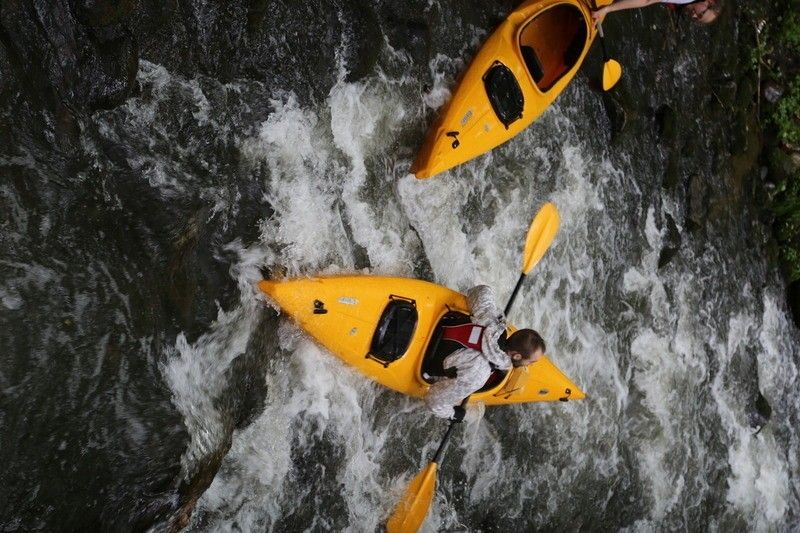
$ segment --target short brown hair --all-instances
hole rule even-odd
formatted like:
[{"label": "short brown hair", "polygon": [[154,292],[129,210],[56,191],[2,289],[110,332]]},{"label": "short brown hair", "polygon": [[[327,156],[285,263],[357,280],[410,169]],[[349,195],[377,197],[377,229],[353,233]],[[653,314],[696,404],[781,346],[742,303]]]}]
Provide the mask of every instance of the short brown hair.
[{"label": "short brown hair", "polygon": [[540,348],[544,353],[546,350],[545,342],[539,333],[531,329],[521,329],[516,331],[507,338],[506,351],[515,351],[527,358],[531,356]]}]

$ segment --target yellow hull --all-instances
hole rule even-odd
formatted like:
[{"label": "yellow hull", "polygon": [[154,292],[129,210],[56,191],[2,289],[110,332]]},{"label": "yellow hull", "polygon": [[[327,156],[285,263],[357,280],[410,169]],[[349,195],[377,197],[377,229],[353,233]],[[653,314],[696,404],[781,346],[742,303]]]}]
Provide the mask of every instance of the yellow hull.
[{"label": "yellow hull", "polygon": [[[512,12],[491,35],[480,49],[461,79],[451,97],[428,132],[426,139],[411,169],[418,179],[428,178],[474,158],[511,139],[534,121],[556,98],[572,79],[583,62],[597,33],[591,21],[590,7],[581,0],[528,0]],[[501,120],[492,103],[486,83],[491,69],[498,62],[508,68],[517,82],[523,101],[517,117],[511,122]],[[598,6],[608,5],[612,0],[598,0]]]},{"label": "yellow hull", "polygon": [[[467,303],[463,295],[444,287],[420,280],[371,276],[338,276],[278,281],[262,280],[258,287],[315,340],[345,362],[386,387],[410,396],[423,397],[430,386],[421,378],[423,357],[435,327],[443,315],[450,311],[460,311],[468,314]],[[470,399],[492,405],[539,401],[550,401],[585,398],[584,393],[545,356],[527,368],[513,370],[491,389],[474,394]],[[418,317],[410,342],[403,355],[387,365],[368,356],[376,328],[388,303],[399,298],[405,301],[413,301]]]}]

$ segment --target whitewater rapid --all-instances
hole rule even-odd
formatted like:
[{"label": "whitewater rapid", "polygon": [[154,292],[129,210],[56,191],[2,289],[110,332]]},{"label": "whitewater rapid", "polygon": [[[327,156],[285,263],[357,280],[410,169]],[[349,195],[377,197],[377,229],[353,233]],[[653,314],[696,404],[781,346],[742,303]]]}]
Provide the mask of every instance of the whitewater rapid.
[{"label": "whitewater rapid", "polygon": [[[682,233],[686,199],[664,190],[634,162],[635,154],[659,149],[636,145],[627,156],[612,156],[606,144],[607,118],[598,110],[597,97],[578,79],[538,122],[506,146],[434,179],[419,182],[407,173],[416,147],[397,143],[428,124],[431,110],[442,104],[463,61],[438,55],[430,63],[434,85],[421,89],[413,79],[381,70],[358,82],[346,82],[344,69],[324,102],[303,105],[292,92],[247,81],[213,89],[268,101],[269,117],[231,131],[231,124],[214,124],[221,98],[209,99],[200,84],[143,61],[138,78],[150,95],[126,103],[128,120],[157,128],[158,116],[151,110],[166,93],[188,104],[193,119],[235,139],[241,168],[267,190],[257,240],[229,242],[230,274],[241,290],[238,305],[221,310],[209,330],[191,343],[181,335],[161,369],[192,438],[183,458],[183,476],[190,476],[209,453],[224,446],[230,426],[215,401],[226,385],[227,369],[257,335],[275,338],[264,380],[268,391],[261,413],[246,427],[234,430],[230,448],[213,483],[199,501],[189,528],[196,530],[377,530],[410,479],[427,461],[444,428],[420,403],[378,387],[315,345],[286,319],[261,320],[273,311],[254,286],[264,272],[287,277],[341,272],[422,277],[462,291],[479,282],[493,285],[503,300],[516,281],[525,229],[539,206],[551,200],[561,211],[562,227],[554,244],[524,286],[511,320],[542,332],[555,363],[588,393],[585,401],[475,409],[450,445],[425,531],[491,528],[492,524],[516,524],[519,529],[609,528],[641,530],[707,528],[786,529],[798,512],[798,440],[790,425],[798,416],[796,334],[787,319],[776,278],[756,254],[737,253],[722,239],[694,244],[688,236],[680,254],[665,267],[658,266],[670,218]],[[777,416],[758,434],[749,422],[753,394],[760,390],[771,402]],[[149,182],[164,194],[189,185],[155,164]],[[409,61],[386,45],[389,65]],[[219,210],[235,209],[235,200],[220,199]]]}]

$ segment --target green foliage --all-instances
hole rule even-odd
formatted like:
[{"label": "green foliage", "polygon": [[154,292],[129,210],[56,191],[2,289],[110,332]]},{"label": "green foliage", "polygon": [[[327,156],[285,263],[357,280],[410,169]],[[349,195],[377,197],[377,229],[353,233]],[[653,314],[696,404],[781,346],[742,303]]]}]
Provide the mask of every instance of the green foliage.
[{"label": "green foliage", "polygon": [[770,124],[765,137],[774,150],[768,150],[774,177],[776,189],[768,208],[774,216],[773,232],[778,244],[781,265],[791,280],[800,280],[800,164],[791,160],[800,154],[800,0],[771,0],[755,2],[743,2],[740,6],[753,31],[753,37],[749,60],[753,73],[758,75],[759,82],[771,82],[784,89],[784,93],[775,105],[761,101],[760,109],[762,124]]},{"label": "green foliage", "polygon": [[780,245],[780,251],[790,282],[800,280],[800,248],[796,245]]},{"label": "green foliage", "polygon": [[779,39],[786,47],[795,51],[800,51],[800,14],[794,11],[791,11],[783,17]]},{"label": "green foliage", "polygon": [[757,12],[754,6],[746,6],[744,9],[752,20],[755,32],[755,40],[754,45],[750,51],[750,66],[753,71],[758,71],[761,66],[771,70],[769,63],[769,59],[773,52],[771,32],[763,13]]},{"label": "green foliage", "polygon": [[800,145],[800,75],[797,75],[790,85],[787,92],[780,100],[772,116],[772,119],[778,130],[778,136],[781,141],[790,145],[796,146]]},{"label": "green foliage", "polygon": [[772,209],[776,217],[775,226],[775,236],[779,245],[782,261],[791,281],[800,280],[800,171],[798,171],[781,182],[773,200]]},{"label": "green foliage", "polygon": [[[774,144],[781,147],[782,152],[789,162],[791,152],[800,150],[800,9],[798,0],[779,0],[770,9],[767,4],[757,3],[748,8],[756,32],[754,45],[750,56],[752,66],[766,79],[771,79],[784,87],[785,92],[776,105],[761,107],[762,112],[774,128]],[[792,163],[786,165],[780,164],[785,170],[779,173],[781,177],[769,208],[775,216],[774,234],[778,242],[782,264],[791,281],[800,280],[800,165]]]}]

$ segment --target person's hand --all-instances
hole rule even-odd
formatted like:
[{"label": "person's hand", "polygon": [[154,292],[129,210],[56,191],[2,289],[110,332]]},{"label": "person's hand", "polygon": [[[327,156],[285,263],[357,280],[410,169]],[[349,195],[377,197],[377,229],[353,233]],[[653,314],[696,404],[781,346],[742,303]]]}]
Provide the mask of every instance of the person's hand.
[{"label": "person's hand", "polygon": [[604,7],[592,12],[592,17],[596,25],[602,23],[605,17],[608,13],[608,8]]},{"label": "person's hand", "polygon": [[450,420],[459,423],[463,422],[466,412],[465,408],[461,406],[453,406],[454,413]]}]

